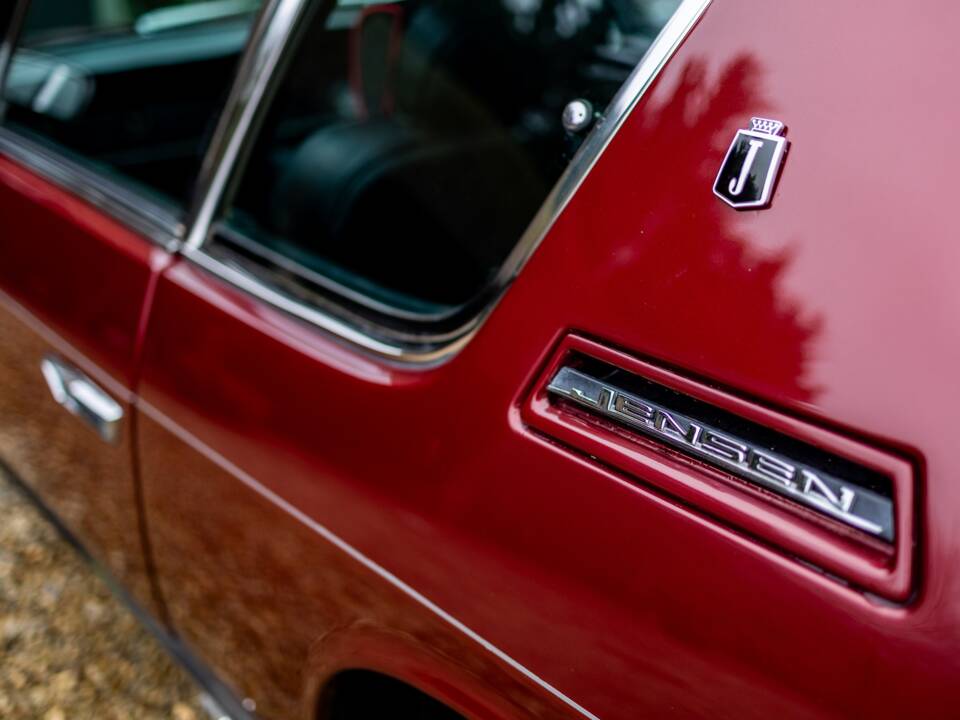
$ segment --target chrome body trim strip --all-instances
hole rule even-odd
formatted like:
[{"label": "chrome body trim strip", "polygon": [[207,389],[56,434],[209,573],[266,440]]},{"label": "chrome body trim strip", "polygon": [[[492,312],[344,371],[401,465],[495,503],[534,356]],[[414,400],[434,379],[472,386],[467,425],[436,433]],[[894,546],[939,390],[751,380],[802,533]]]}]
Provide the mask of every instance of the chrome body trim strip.
[{"label": "chrome body trim strip", "polygon": [[376,355],[411,364],[432,364],[455,355],[472,337],[533,254],[641,98],[713,0],[683,0],[581,146],[494,279],[489,289],[483,295],[487,302],[455,330],[432,336],[425,332],[413,345],[409,341],[410,333],[395,333],[393,337],[387,328],[376,336],[351,326],[322,310],[291,298],[209,257],[202,248],[209,241],[215,217],[228,192],[236,168],[252,137],[258,114],[268,96],[278,67],[310,0],[274,0],[264,9],[242,67],[204,165],[206,180],[184,244],[184,255],[224,279],[295,316],[320,327]]},{"label": "chrome body trim strip", "polygon": [[765,488],[849,526],[890,542],[894,540],[894,503],[892,499],[848,480],[837,477],[749,440],[629,392],[571,367],[561,367],[548,385],[548,392],[566,399],[592,413],[617,422],[742,479]]},{"label": "chrome body trim strip", "polygon": [[140,399],[138,406],[146,416],[207,460],[236,479],[248,488],[341,551],[357,563],[373,573],[475,643],[528,680],[542,689],[558,701],[588,720],[600,720],[598,716],[588,710],[553,685],[458,619],[401,578],[278,494],[191,433],[146,400]]}]

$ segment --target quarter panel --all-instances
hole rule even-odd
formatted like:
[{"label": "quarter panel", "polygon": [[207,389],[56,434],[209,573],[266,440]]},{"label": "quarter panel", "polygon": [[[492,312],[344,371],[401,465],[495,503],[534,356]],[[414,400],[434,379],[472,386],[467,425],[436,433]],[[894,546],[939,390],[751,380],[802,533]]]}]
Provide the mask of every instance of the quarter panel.
[{"label": "quarter panel", "polygon": [[[812,717],[847,714],[860,701],[846,691],[887,673],[908,674],[912,684],[903,701],[912,707],[921,693],[934,697],[950,674],[921,673],[905,660],[879,660],[903,642],[931,643],[908,611],[872,604],[868,599],[661,496],[629,483],[531,434],[518,419],[517,393],[554,339],[547,329],[494,317],[484,335],[447,366],[414,374],[361,358],[345,373],[342,348],[248,299],[186,263],[177,263],[160,282],[146,355],[142,392],[146,431],[143,435],[147,508],[158,569],[174,622],[190,644],[225,672],[239,692],[250,693],[267,718],[291,712],[309,678],[296,673],[308,663],[308,649],[345,614],[349,621],[368,612],[351,590],[324,599],[324,578],[339,555],[330,556],[327,536],[289,540],[295,524],[323,527],[429,600],[412,614],[421,621],[438,607],[573,702],[604,718],[654,716],[669,705],[686,717],[717,717],[717,707],[730,707],[730,717]],[[468,642],[456,663],[493,662],[485,646]],[[253,488],[275,508],[232,509]],[[407,618],[376,614],[385,628],[405,633]],[[528,678],[524,696],[551,700],[551,692]],[[423,642],[442,647],[463,633],[456,627]],[[203,576],[213,591],[194,597]],[[848,681],[842,688],[829,682],[840,671]],[[217,471],[196,457],[220,458]],[[501,692],[500,680],[487,685],[488,692]]]}]

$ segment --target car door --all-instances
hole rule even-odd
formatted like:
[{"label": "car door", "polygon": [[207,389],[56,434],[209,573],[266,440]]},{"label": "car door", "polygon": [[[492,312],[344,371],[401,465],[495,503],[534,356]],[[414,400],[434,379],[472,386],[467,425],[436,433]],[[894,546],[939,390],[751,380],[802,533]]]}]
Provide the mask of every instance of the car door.
[{"label": "car door", "polygon": [[[199,167],[205,138],[227,89],[250,17],[213,53],[192,51],[189,23],[161,34],[137,30],[136,3],[50,3],[42,1],[18,4],[18,23],[8,36],[4,94],[4,121],[0,131],[0,380],[0,457],[7,468],[33,490],[142,605],[156,612],[142,544],[132,411],[137,351],[156,275],[169,261]],[[213,100],[200,102],[165,84],[168,78],[192,69],[199,88]],[[179,125],[149,122],[173,109],[181,115]],[[178,63],[168,62],[170,46],[183,50]]]}]

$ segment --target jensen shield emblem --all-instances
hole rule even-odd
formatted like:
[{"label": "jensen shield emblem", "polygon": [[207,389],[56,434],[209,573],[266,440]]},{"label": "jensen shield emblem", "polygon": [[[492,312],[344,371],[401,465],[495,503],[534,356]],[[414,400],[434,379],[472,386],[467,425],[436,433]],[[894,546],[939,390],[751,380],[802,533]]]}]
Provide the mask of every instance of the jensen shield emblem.
[{"label": "jensen shield emblem", "polygon": [[781,136],[784,126],[780,121],[761,118],[752,118],[752,129],[738,131],[721,167],[714,186],[714,193],[732,207],[740,209],[761,208],[769,204],[778,173],[788,144],[787,140]]}]

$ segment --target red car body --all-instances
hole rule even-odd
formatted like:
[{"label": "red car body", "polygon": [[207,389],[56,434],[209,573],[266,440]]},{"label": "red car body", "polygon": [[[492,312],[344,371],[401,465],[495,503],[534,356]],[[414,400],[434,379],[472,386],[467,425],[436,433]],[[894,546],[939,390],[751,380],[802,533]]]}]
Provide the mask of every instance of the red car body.
[{"label": "red car body", "polygon": [[[960,403],[957,267],[951,178],[960,166],[953,87],[960,7],[948,2],[813,3],[718,0],[711,3],[625,120],[482,325],[448,356],[419,366],[378,356],[287,314],[208,271],[193,257],[162,246],[59,185],[57,177],[10,154],[0,160],[0,352],[2,459],[46,501],[132,595],[264,717],[312,717],[326,685],[343,670],[367,669],[404,681],[469,717],[952,718],[960,700],[960,487],[954,478],[952,417]],[[544,403],[544,378],[571,346],[856,457],[898,471],[898,541],[892,552],[858,542],[650,446],[624,447],[621,438],[560,416]],[[711,194],[712,182],[731,138],[756,113],[784,119],[791,147],[770,209],[736,213]],[[128,418],[116,444],[103,443],[51,400],[38,366],[52,352],[81,370],[123,404]]]}]

